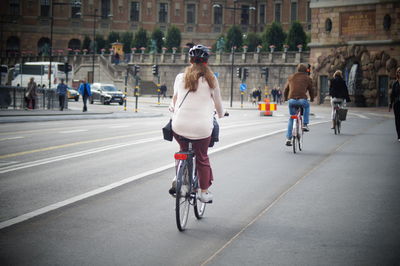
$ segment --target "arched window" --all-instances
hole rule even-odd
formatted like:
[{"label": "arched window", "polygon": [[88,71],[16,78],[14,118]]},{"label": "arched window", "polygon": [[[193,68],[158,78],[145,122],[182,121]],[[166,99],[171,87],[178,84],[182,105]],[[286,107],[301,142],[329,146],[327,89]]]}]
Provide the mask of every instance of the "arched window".
[{"label": "arched window", "polygon": [[15,36],[12,36],[8,38],[6,44],[6,54],[9,55],[16,55],[20,54],[20,40],[19,38]]},{"label": "arched window", "polygon": [[68,48],[73,49],[71,50],[76,50],[81,48],[81,41],[78,39],[71,39],[68,44]]},{"label": "arched window", "polygon": [[326,32],[330,33],[332,29],[332,21],[329,17],[327,20],[326,18],[325,24],[325,28]]},{"label": "arched window", "polygon": [[50,39],[46,37],[42,37],[37,43],[38,55],[42,55],[47,56],[50,54]]}]

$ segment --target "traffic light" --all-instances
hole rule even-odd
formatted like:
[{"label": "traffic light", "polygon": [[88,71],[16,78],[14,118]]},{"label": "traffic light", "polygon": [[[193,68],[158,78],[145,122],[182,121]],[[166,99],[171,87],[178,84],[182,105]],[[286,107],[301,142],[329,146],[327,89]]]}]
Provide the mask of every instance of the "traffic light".
[{"label": "traffic light", "polygon": [[158,68],[160,67],[157,65],[153,65],[152,68],[152,73],[154,76],[158,76],[159,70]]},{"label": "traffic light", "polygon": [[241,79],[242,75],[242,68],[240,67],[239,66],[236,70],[236,74],[239,79]]},{"label": "traffic light", "polygon": [[136,65],[134,67],[134,76],[137,76],[139,74],[140,70],[140,66]]},{"label": "traffic light", "polygon": [[268,83],[269,73],[269,69],[266,67],[262,67],[261,70],[261,75],[264,75],[265,77],[265,82]]},{"label": "traffic light", "polygon": [[249,74],[249,72],[248,68],[243,68],[243,71],[242,80],[246,80]]}]

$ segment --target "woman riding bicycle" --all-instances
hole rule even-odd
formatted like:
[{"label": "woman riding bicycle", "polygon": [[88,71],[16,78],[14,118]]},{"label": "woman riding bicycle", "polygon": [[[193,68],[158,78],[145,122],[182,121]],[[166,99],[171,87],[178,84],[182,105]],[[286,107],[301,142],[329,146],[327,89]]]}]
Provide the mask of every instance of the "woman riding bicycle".
[{"label": "woman riding bicycle", "polygon": [[[304,109],[304,124],[303,131],[309,131],[308,125],[309,121],[310,104],[307,99],[307,90],[310,97],[310,101],[313,102],[314,96],[314,92],[312,88],[312,82],[311,78],[307,75],[307,66],[303,64],[299,64],[297,67],[297,72],[289,77],[284,90],[284,97],[285,101],[289,100],[288,103],[289,111],[291,116],[296,114],[296,106],[302,106]],[[293,120],[290,116],[288,123],[288,127],[286,135],[286,146],[291,146],[292,133],[293,125]]]},{"label": "woman riding bicycle", "polygon": [[335,111],[335,106],[338,102],[340,107],[342,107],[344,103],[344,101],[349,102],[351,101],[349,97],[348,89],[344,80],[343,81],[342,71],[338,70],[334,73],[332,81],[330,83],[329,94],[331,97],[332,114],[331,115],[332,122],[332,126],[331,130],[335,128],[335,117],[334,119]]},{"label": "woman riding bicycle", "polygon": [[[193,147],[196,158],[196,168],[201,190],[198,194],[201,202],[212,202],[212,195],[208,190],[212,183],[213,177],[208,155],[208,149],[211,139],[211,135],[213,128],[213,119],[215,109],[220,119],[224,116],[219,86],[218,82],[213,73],[207,64],[209,55],[209,51],[207,47],[200,45],[195,45],[189,51],[190,63],[192,64],[186,68],[185,73],[181,73],[177,75],[174,85],[174,92],[170,108],[173,112],[172,125],[172,129],[174,133],[174,137],[180,146],[180,151],[187,151],[188,147],[187,141],[182,140],[182,136],[187,139],[194,140]],[[174,181],[173,186],[169,191],[174,190]]]}]

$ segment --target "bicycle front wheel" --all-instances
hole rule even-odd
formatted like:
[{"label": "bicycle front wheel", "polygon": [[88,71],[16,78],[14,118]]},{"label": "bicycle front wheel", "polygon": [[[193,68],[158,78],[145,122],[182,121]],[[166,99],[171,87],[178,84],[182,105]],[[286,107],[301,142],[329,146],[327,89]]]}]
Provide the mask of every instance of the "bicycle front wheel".
[{"label": "bicycle front wheel", "polygon": [[175,205],[176,219],[177,227],[179,231],[185,231],[189,214],[190,200],[190,195],[189,170],[188,165],[184,160],[180,164],[177,177],[176,194],[176,207]]},{"label": "bicycle front wheel", "polygon": [[340,134],[341,128],[341,120],[339,119],[337,119],[337,130],[338,134]]},{"label": "bicycle front wheel", "polygon": [[206,205],[206,203],[204,203],[199,200],[195,199],[194,202],[194,212],[197,219],[201,219],[203,216],[205,211]]},{"label": "bicycle front wheel", "polygon": [[194,202],[194,212],[197,219],[201,219],[203,216],[205,211],[206,205],[206,203],[204,203],[199,200],[197,200],[197,195],[195,195]]}]

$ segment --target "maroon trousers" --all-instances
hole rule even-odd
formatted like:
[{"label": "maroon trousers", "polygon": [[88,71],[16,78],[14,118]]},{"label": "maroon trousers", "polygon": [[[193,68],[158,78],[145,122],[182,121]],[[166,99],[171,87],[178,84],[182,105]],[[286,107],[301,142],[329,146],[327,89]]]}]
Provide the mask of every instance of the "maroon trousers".
[{"label": "maroon trousers", "polygon": [[[199,180],[201,190],[207,190],[211,186],[213,179],[212,169],[211,168],[208,155],[208,147],[211,140],[211,135],[210,137],[198,140],[192,141],[192,146],[195,153],[196,159],[196,165],[197,173]],[[188,151],[188,142],[181,140],[179,135],[173,133],[175,140],[179,143],[180,147],[180,151]]]}]

